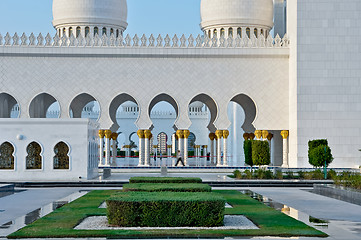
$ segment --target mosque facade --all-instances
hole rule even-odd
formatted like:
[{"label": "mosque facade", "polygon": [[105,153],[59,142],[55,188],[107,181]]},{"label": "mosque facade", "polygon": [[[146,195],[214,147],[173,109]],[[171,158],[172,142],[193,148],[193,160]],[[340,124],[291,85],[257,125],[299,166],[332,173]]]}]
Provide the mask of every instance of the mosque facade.
[{"label": "mosque facade", "polygon": [[[187,165],[192,164],[188,156],[190,130],[193,124],[191,113],[194,104],[201,103],[207,110],[208,117],[203,130],[198,134],[202,140],[195,143],[210,153],[215,168],[226,167],[237,161],[229,157],[236,147],[240,152],[242,139],[250,137],[270,142],[274,166],[297,168],[309,167],[307,153],[309,140],[322,138],[328,140],[334,157],[331,167],[355,168],[360,166],[361,126],[361,56],[358,52],[361,38],[361,2],[356,0],[328,0],[316,2],[312,0],[201,0],[201,33],[197,36],[169,36],[153,35],[131,36],[127,34],[127,0],[53,0],[53,24],[57,34],[45,35],[5,34],[0,36],[0,130],[1,158],[4,175],[19,172],[29,178],[46,174],[62,178],[62,170],[71,172],[81,160],[89,170],[80,177],[91,178],[98,165],[109,166],[115,163],[116,142],[119,133],[126,130],[125,125],[117,119],[117,110],[130,102],[135,109],[134,126],[138,136],[139,166],[146,167],[150,165],[151,141],[157,133],[156,121],[150,116],[154,106],[161,102],[167,102],[174,108],[175,116],[173,125],[168,130],[172,136],[167,143],[172,148],[171,153],[180,150]],[[79,122],[85,107],[95,100],[99,105],[99,116],[96,122]],[[58,107],[57,119],[46,118],[55,103]],[[67,127],[75,129],[77,125],[84,127],[84,135],[66,131]],[[17,118],[11,118],[14,106],[18,109]],[[241,107],[242,116],[237,118],[237,107]],[[88,148],[74,151],[82,143]],[[42,124],[53,126],[54,130],[43,128]]]}]

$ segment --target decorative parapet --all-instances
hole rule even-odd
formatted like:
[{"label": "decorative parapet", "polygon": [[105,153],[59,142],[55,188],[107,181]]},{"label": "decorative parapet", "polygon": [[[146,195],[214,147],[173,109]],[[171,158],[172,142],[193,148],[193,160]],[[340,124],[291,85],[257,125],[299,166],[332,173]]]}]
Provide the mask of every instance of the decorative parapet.
[{"label": "decorative parapet", "polygon": [[231,36],[227,38],[223,36],[219,38],[215,37],[211,38],[199,35],[195,39],[191,34],[188,38],[183,34],[179,39],[176,34],[172,39],[168,34],[164,38],[160,35],[156,38],[152,35],[148,37],[144,35],[140,38],[136,35],[131,38],[129,34],[124,38],[123,36],[115,37],[114,34],[109,37],[105,35],[101,36],[96,34],[94,37],[89,35],[84,38],[81,34],[77,38],[72,34],[69,38],[65,35],[61,38],[56,34],[53,38],[49,33],[45,37],[40,33],[37,37],[32,33],[28,37],[24,32],[20,37],[16,32],[13,37],[8,33],[3,37],[0,33],[0,46],[7,47],[15,46],[28,47],[106,47],[129,48],[288,48],[290,43],[286,34],[282,39],[278,34],[274,39],[270,34],[266,39],[262,34],[258,38],[252,35],[249,39],[247,35],[242,38],[239,35],[235,38]]}]

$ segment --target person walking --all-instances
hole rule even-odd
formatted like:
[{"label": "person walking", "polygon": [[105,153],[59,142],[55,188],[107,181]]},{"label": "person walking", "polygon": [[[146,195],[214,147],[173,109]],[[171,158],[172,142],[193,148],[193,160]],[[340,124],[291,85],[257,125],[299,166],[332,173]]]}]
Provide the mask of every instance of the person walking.
[{"label": "person walking", "polygon": [[185,165],[181,155],[181,151],[179,150],[178,149],[177,155],[177,159],[178,159],[175,166],[177,167],[179,162],[181,162],[184,168]]}]

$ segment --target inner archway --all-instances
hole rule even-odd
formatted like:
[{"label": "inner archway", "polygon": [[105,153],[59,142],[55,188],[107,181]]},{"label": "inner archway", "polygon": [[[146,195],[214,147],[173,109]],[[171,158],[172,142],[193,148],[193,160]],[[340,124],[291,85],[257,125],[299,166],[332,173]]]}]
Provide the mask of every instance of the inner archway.
[{"label": "inner archway", "polygon": [[30,118],[59,118],[60,112],[60,106],[58,102],[54,97],[47,93],[42,93],[38,95],[30,102],[29,112]]},{"label": "inner archway", "polygon": [[20,113],[19,110],[19,106],[15,98],[12,96],[6,93],[0,93],[0,118],[18,118]]},{"label": "inner archway", "polygon": [[[124,93],[115,97],[112,101],[110,105],[109,110],[110,117],[113,123],[111,129],[113,132],[118,131],[125,133],[127,139],[132,132],[136,132],[138,130],[134,123],[137,119],[139,114],[139,106],[136,100],[129,94]],[[126,127],[129,125],[130,129]]]},{"label": "inner archway", "polygon": [[71,118],[85,118],[92,119],[96,121],[99,119],[100,113],[100,107],[99,103],[94,97],[89,94],[85,93],[82,93],[74,98],[71,103],[70,106],[69,113]]}]

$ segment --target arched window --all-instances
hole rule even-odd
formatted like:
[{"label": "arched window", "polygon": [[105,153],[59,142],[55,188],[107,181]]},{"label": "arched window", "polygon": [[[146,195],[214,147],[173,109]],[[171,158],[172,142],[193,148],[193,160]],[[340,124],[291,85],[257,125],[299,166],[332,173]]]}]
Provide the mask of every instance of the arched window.
[{"label": "arched window", "polygon": [[261,29],[261,35],[264,35],[264,31],[265,30]]},{"label": "arched window", "polygon": [[63,35],[62,36],[66,35],[66,28],[63,28]]},{"label": "arched window", "polygon": [[76,29],[76,37],[78,38],[81,33],[81,29],[82,28],[78,27]]},{"label": "arched window", "polygon": [[233,37],[233,28],[229,28],[228,31],[228,37]]},{"label": "arched window", "polygon": [[0,145],[0,170],[10,170],[14,169],[14,159],[13,152],[14,154],[14,149],[13,145],[8,142],[6,142]]},{"label": "arched window", "polygon": [[119,30],[117,28],[116,33],[116,38],[120,37],[119,36]]},{"label": "arched window", "polygon": [[209,30],[208,33],[208,38],[211,38],[211,30]]},{"label": "arched window", "polygon": [[250,37],[250,28],[246,28],[246,33],[248,37],[249,39]]},{"label": "arched window", "polygon": [[242,37],[242,30],[243,29],[239,28],[237,30],[237,34],[241,39]]},{"label": "arched window", "polygon": [[217,29],[214,29],[213,33],[213,37],[218,37],[217,33]]},{"label": "arched window", "polygon": [[94,37],[97,33],[99,36],[99,31],[98,27],[95,27],[94,30]]},{"label": "arched window", "polygon": [[41,150],[41,146],[37,143],[35,142],[31,142],[27,147],[26,165],[26,169],[31,170],[38,169],[42,169],[42,158],[40,154],[42,149]]},{"label": "arched window", "polygon": [[61,29],[59,29],[58,34],[59,38],[61,35]]},{"label": "arched window", "polygon": [[107,29],[104,27],[102,30],[102,35],[105,35],[103,34],[107,35]]},{"label": "arched window", "polygon": [[114,31],[112,27],[110,30],[110,35],[114,34]]},{"label": "arched window", "polygon": [[256,27],[254,30],[254,34],[257,39],[258,37],[258,29]]},{"label": "arched window", "polygon": [[223,28],[219,31],[221,31],[221,38],[223,36],[224,38],[225,34],[225,29]]},{"label": "arched window", "polygon": [[63,142],[59,142],[54,148],[54,151],[55,155],[53,159],[54,169],[59,169],[63,170],[65,169],[69,169],[69,159],[68,152],[69,154],[69,149],[68,145]]},{"label": "arched window", "polygon": [[69,34],[69,36],[70,38],[73,33],[73,29],[74,28],[70,27],[68,32]]},{"label": "arched window", "polygon": [[85,27],[85,37],[87,37],[88,36],[90,32],[90,28],[89,27]]}]

